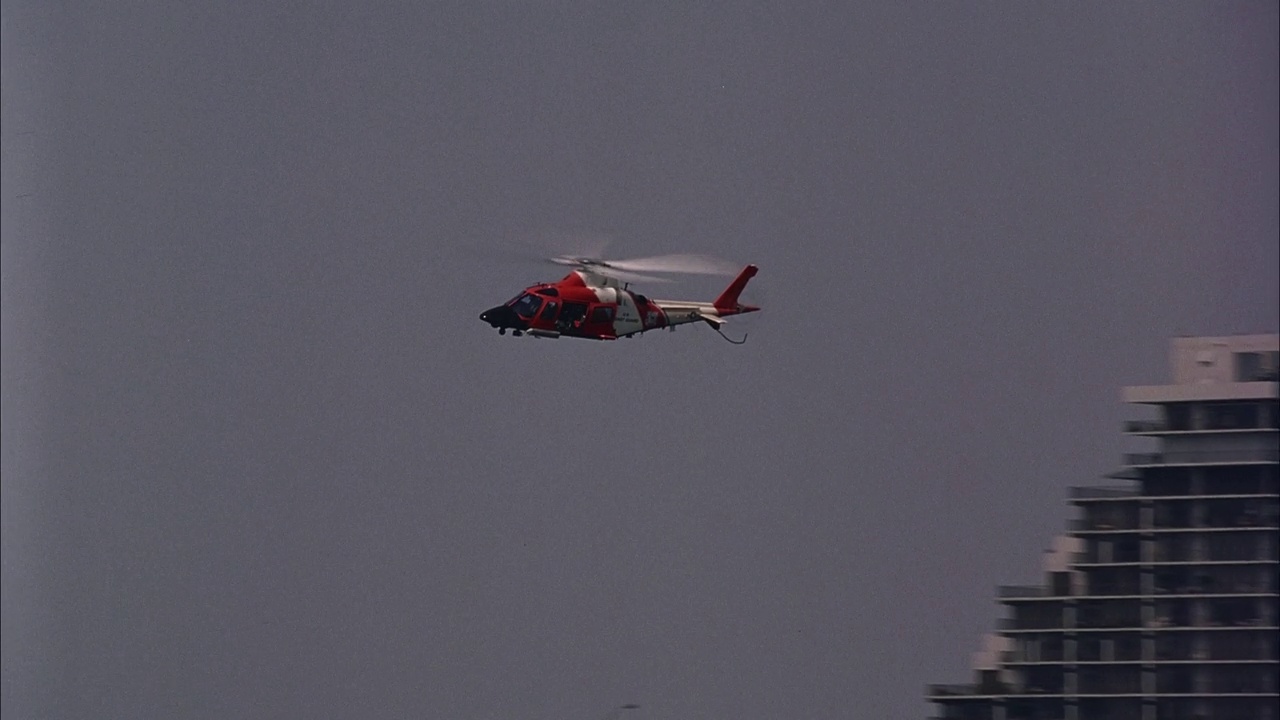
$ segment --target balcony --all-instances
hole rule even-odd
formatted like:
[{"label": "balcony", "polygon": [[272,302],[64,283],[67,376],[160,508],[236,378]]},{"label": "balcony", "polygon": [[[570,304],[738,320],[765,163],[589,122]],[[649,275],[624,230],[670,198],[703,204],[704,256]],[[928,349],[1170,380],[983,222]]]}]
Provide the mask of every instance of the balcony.
[{"label": "balcony", "polygon": [[1135,435],[1146,435],[1208,433],[1235,432],[1275,432],[1277,428],[1270,424],[1257,424],[1250,422],[1215,421],[1211,419],[1199,427],[1175,426],[1163,421],[1126,421],[1123,426],[1125,433]]},{"label": "balcony", "polygon": [[1084,595],[1094,598],[1104,598],[1135,597],[1144,595],[1138,583],[1139,572],[1137,567],[1130,566],[1118,567],[1107,566],[1099,568],[1092,568],[1087,571],[1087,588]]},{"label": "balcony", "polygon": [[1134,667],[1126,668],[1124,672],[1119,672],[1119,668],[1111,667],[1108,672],[1099,671],[1095,672],[1082,673],[1079,679],[1079,695],[1109,696],[1133,696],[1142,694],[1141,681],[1138,668]]},{"label": "balcony", "polygon": [[1204,384],[1196,383],[1154,386],[1133,386],[1124,388],[1123,395],[1124,401],[1132,404],[1165,405],[1176,403],[1199,402],[1221,403],[1227,401],[1247,402],[1261,400],[1273,400],[1276,396],[1278,384],[1274,381],[1251,381],[1231,383],[1212,383]]},{"label": "balcony", "polygon": [[1110,518],[1095,519],[1091,518],[1076,518],[1068,521],[1068,527],[1074,533],[1136,533],[1140,531],[1136,521],[1128,521],[1127,519],[1123,522]]},{"label": "balcony", "polygon": [[[1074,630],[1081,632],[1136,632],[1142,630],[1144,626],[1140,618],[1132,617],[1116,616],[1092,618],[1080,621]],[[1113,658],[1117,660],[1141,660],[1140,654],[1126,658]]]},{"label": "balcony", "polygon": [[1171,427],[1166,423],[1159,421],[1126,421],[1124,424],[1124,432],[1131,434],[1155,434],[1169,432]]},{"label": "balcony", "polygon": [[1003,617],[996,620],[996,626],[1001,634],[1022,633],[1061,633],[1067,630],[1061,620],[1054,621],[1046,620],[1030,623],[1017,618]]},{"label": "balcony", "polygon": [[930,684],[927,690],[927,696],[931,698],[941,698],[990,697],[991,693],[983,692],[976,686],[972,684]]},{"label": "balcony", "polygon": [[998,597],[1001,599],[1014,599],[1027,598],[1032,599],[1051,598],[1056,596],[1051,593],[1049,588],[1041,586],[1000,586],[998,589]]},{"label": "balcony", "polygon": [[1144,467],[1199,465],[1246,464],[1275,463],[1280,462],[1280,448],[1254,448],[1252,449],[1183,451],[1157,453],[1129,453],[1124,456],[1125,466],[1133,468]]},{"label": "balcony", "polygon": [[1070,498],[1074,500],[1114,500],[1136,498],[1140,497],[1140,490],[1130,487],[1104,486],[1088,486],[1086,487],[1071,487],[1070,492]]}]

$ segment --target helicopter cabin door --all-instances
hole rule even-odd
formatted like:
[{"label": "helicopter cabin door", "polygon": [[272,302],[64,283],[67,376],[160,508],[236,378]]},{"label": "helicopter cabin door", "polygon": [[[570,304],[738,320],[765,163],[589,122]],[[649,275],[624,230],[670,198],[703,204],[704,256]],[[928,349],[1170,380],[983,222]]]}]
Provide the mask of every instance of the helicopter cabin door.
[{"label": "helicopter cabin door", "polygon": [[559,307],[559,302],[554,299],[548,299],[539,314],[537,324],[540,326],[548,327],[552,326],[556,319],[557,311]]},{"label": "helicopter cabin door", "polygon": [[588,305],[584,303],[565,301],[556,324],[556,329],[565,334],[576,334],[581,330],[581,326],[586,317],[588,310]]},{"label": "helicopter cabin door", "polygon": [[589,312],[582,326],[582,332],[589,337],[605,337],[612,338],[616,337],[614,322],[616,308],[611,305],[594,305],[590,307]]}]

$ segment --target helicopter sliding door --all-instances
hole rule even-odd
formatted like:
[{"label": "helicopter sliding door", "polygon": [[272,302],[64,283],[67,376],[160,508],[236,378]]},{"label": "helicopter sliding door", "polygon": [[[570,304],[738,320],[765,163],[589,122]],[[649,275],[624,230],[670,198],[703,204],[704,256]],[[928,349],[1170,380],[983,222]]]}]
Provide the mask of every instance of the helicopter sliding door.
[{"label": "helicopter sliding door", "polygon": [[557,329],[564,333],[569,333],[577,329],[586,315],[588,307],[586,303],[569,302],[565,302],[556,325]]},{"label": "helicopter sliding door", "polygon": [[588,315],[581,324],[581,333],[589,337],[601,337],[614,338],[616,334],[613,324],[616,310],[614,306],[608,305],[595,305],[591,307]]}]

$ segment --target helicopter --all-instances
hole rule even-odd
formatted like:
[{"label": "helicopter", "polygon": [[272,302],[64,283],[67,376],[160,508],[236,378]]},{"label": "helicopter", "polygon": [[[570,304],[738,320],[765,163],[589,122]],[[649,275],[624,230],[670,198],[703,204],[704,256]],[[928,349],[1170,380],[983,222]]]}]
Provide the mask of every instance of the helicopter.
[{"label": "helicopter", "polygon": [[713,301],[655,300],[629,289],[632,282],[663,282],[667,280],[646,273],[732,274],[723,262],[695,255],[669,255],[657,257],[608,261],[594,258],[563,256],[549,259],[552,263],[569,266],[574,269],[558,282],[533,284],[509,301],[481,313],[480,319],[504,335],[509,329],[515,337],[525,335],[537,338],[571,337],[602,340],[616,340],[663,328],[674,330],[677,325],[704,322],[732,344],[742,344],[747,339],[733,340],[721,330],[729,316],[757,312],[762,308],[741,303],[739,297],[749,280],[758,273],[757,266],[749,264],[742,268],[730,284]]}]

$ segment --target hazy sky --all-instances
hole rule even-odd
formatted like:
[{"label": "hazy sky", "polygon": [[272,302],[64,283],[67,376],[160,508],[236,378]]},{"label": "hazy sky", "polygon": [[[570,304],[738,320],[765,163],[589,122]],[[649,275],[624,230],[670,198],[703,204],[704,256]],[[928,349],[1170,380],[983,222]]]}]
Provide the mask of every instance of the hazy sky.
[{"label": "hazy sky", "polygon": [[[55,3],[11,0],[3,4],[3,715],[41,718],[388,718],[596,720],[626,702],[633,718],[920,718],[925,684],[969,680],[969,656],[1000,615],[994,586],[1038,582],[1041,553],[1072,516],[1066,488],[1097,482],[1120,461],[1120,385],[1164,382],[1169,337],[1278,330],[1277,13],[1276,3],[515,3]],[[745,299],[767,309],[728,328],[752,336],[739,348],[698,327],[611,343],[500,338],[477,313],[562,270],[529,259],[608,235],[613,257],[699,251],[762,267]],[[723,281],[702,278],[649,293],[711,298]]]}]

